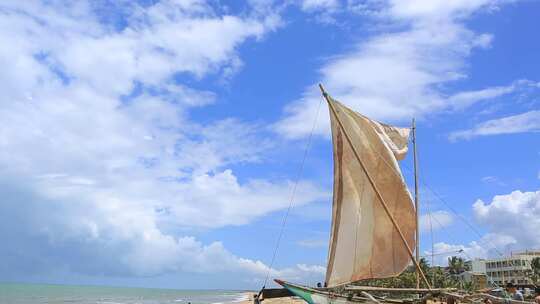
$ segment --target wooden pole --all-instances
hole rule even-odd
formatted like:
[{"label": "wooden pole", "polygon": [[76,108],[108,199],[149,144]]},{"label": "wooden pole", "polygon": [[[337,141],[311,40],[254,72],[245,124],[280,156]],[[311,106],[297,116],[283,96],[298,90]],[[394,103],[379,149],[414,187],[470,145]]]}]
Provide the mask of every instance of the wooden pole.
[{"label": "wooden pole", "polygon": [[397,223],[389,209],[381,194],[371,176],[364,165],[352,141],[346,131],[334,107],[322,85],[323,84],[319,84],[320,89],[329,106],[330,109],[335,117],[347,140],[352,149],[355,156],[359,162],[370,183],[371,184],[385,211],[399,235],[404,244],[405,248],[406,248],[410,258],[412,259],[423,280],[430,290],[431,286],[420,267],[417,260],[415,259],[414,255]]},{"label": "wooden pole", "polygon": [[353,291],[384,292],[408,292],[412,293],[414,292],[418,293],[431,292],[442,292],[442,291],[446,292],[457,291],[457,288],[436,288],[430,289],[422,288],[416,289],[418,288],[388,288],[384,287],[366,286],[362,286],[350,285],[345,287],[345,290],[349,291]]},{"label": "wooden pole", "polygon": [[[416,133],[416,127],[415,120],[413,117],[412,124],[412,136],[413,146],[414,168],[414,179],[415,195],[414,199],[415,199],[416,223],[416,259],[419,263],[420,259],[420,247],[419,224],[419,199],[418,182],[417,159]],[[420,288],[420,274],[418,270],[416,272],[416,288]]]}]

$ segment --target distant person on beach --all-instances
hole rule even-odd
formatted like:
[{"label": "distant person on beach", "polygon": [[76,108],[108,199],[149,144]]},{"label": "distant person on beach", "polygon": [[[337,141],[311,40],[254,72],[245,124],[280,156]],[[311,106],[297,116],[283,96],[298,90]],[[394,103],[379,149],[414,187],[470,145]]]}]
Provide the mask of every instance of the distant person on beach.
[{"label": "distant person on beach", "polygon": [[253,304],[260,304],[261,302],[260,296],[262,292],[262,289],[258,294],[254,294],[253,297]]},{"label": "distant person on beach", "polygon": [[524,299],[523,295],[516,287],[513,283],[509,282],[508,284],[507,282],[506,289],[507,291],[512,300],[523,301],[524,301]]},{"label": "distant person on beach", "polygon": [[535,290],[535,297],[534,299],[535,303],[540,304],[540,287],[536,287]]}]

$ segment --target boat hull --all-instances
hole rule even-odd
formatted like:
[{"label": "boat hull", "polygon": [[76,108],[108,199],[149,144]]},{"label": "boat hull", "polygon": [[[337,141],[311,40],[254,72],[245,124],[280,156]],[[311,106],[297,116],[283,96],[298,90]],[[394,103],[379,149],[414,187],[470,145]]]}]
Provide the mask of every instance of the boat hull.
[{"label": "boat hull", "polygon": [[274,280],[279,284],[288,290],[293,294],[301,298],[305,301],[310,304],[341,304],[356,303],[360,303],[364,302],[342,295],[329,292],[315,289],[304,286],[291,283],[280,280]]}]

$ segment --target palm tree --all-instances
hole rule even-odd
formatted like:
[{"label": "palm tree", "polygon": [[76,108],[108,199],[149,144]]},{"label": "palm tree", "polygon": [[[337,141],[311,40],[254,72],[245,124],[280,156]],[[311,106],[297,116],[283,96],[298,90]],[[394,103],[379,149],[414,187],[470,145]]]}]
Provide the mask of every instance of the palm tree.
[{"label": "palm tree", "polygon": [[465,261],[460,257],[453,256],[450,258],[448,258],[448,267],[450,274],[455,275],[459,274],[465,271]]},{"label": "palm tree", "polygon": [[540,257],[536,257],[531,261],[532,277],[532,278],[535,284],[536,284],[539,282],[540,276]]},{"label": "palm tree", "polygon": [[[460,286],[460,281],[456,275],[464,271],[465,267],[465,261],[461,258],[454,257],[448,259],[449,263],[450,274],[445,272],[441,266],[430,266],[428,261],[423,258],[418,262],[428,281],[433,283],[433,287],[446,288],[453,287],[455,288]],[[416,285],[415,267],[410,267],[398,276],[390,278],[380,279],[370,279],[357,282],[357,284],[362,285],[385,287],[403,287],[414,288]],[[421,287],[426,287],[422,281],[421,283]],[[471,287],[467,285],[463,287]]]},{"label": "palm tree", "polygon": [[430,265],[428,261],[423,257],[421,257],[418,263],[420,267],[424,273],[424,274],[428,274],[430,270]]}]

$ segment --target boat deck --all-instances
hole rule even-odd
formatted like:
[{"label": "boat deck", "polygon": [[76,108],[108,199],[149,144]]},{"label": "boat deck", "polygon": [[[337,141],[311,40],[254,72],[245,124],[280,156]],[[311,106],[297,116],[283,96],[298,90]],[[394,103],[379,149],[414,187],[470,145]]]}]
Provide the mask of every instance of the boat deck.
[{"label": "boat deck", "polygon": [[[266,299],[260,304],[306,304],[306,302],[300,298],[298,297],[283,297],[279,298],[274,298]],[[253,304],[253,300],[252,300],[255,294],[256,293],[252,293],[250,294],[249,295],[249,300],[244,301],[239,304]],[[446,304],[445,302],[435,301],[429,300],[428,299],[427,304]]]}]

